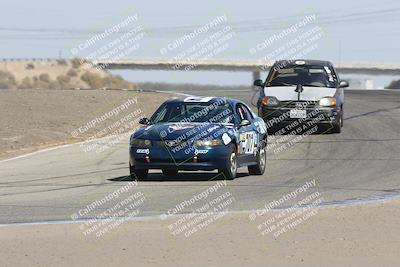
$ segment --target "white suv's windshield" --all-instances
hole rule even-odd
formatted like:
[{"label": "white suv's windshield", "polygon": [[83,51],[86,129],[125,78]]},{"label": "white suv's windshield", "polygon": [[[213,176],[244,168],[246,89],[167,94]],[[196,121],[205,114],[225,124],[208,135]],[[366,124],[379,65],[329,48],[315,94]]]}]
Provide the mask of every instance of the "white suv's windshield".
[{"label": "white suv's windshield", "polygon": [[329,67],[319,66],[306,65],[300,66],[296,65],[278,69],[272,69],[267,81],[266,86],[283,86],[296,85],[300,84],[304,86],[321,87],[326,87],[335,88],[337,85],[337,78],[336,76]]}]

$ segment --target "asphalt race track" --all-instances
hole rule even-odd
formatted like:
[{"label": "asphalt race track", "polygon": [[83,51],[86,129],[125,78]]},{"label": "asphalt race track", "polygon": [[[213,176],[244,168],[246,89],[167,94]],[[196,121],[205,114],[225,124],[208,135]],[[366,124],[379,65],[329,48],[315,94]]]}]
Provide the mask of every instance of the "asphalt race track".
[{"label": "asphalt race track", "polygon": [[[374,91],[346,91],[345,120],[342,134],[317,134],[306,137],[288,149],[278,154],[268,153],[267,172],[262,176],[248,176],[246,168],[239,169],[239,177],[233,181],[227,181],[227,186],[221,190],[229,191],[235,200],[228,209],[237,211],[257,209],[302,185],[307,181],[316,179],[317,189],[324,198],[326,203],[345,203],[395,196],[400,193],[400,92],[385,90]],[[58,221],[71,220],[71,215],[91,203],[117,190],[128,183],[128,143],[124,142],[101,153],[84,152],[78,144],[46,151],[7,161],[0,162],[0,224],[14,223]],[[170,181],[166,181],[160,172],[151,172],[151,181],[141,182],[132,190],[142,192],[146,199],[141,207],[139,216],[159,215],[217,183],[216,178],[217,173],[196,172],[192,173],[180,173]],[[249,103],[252,91],[210,91],[208,92],[190,92],[199,95],[219,95],[242,99]],[[102,210],[112,206],[114,202],[110,201],[98,208]],[[184,212],[190,211],[196,207],[189,206]]]}]

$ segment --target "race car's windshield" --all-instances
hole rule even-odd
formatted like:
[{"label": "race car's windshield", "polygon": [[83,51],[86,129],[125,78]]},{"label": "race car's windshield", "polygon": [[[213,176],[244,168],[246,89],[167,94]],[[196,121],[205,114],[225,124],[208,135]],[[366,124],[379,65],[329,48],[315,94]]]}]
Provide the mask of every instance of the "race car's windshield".
[{"label": "race car's windshield", "polygon": [[295,66],[288,66],[284,68],[274,69],[267,79],[266,86],[289,86],[301,84],[303,86],[320,87],[324,87],[335,88],[337,85],[337,78],[335,74],[329,67],[317,65],[297,65]]},{"label": "race car's windshield", "polygon": [[161,106],[154,114],[151,119],[151,123],[172,122],[197,122],[204,123],[202,122],[223,123],[233,123],[233,112],[229,104],[225,103],[220,103],[216,102],[212,103],[203,103],[195,102],[197,103],[185,102],[176,102],[172,103],[168,103]]}]

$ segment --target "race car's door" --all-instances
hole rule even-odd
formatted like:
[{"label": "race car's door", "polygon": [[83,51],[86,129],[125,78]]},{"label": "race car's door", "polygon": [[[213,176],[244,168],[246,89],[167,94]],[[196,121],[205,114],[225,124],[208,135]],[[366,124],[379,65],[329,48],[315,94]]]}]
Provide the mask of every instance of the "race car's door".
[{"label": "race car's door", "polygon": [[239,122],[238,132],[239,132],[238,152],[237,157],[239,165],[245,163],[249,162],[253,162],[256,156],[258,140],[258,133],[255,128],[254,122],[254,118],[251,112],[248,107],[240,103],[236,105],[236,111]]}]

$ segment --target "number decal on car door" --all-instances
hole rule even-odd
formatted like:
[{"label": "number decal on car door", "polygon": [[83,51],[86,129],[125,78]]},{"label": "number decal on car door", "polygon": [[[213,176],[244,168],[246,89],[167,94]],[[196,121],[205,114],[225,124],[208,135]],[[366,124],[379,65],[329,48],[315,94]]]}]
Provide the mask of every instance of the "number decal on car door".
[{"label": "number decal on car door", "polygon": [[253,131],[249,132],[244,132],[240,134],[240,153],[243,154],[254,154],[257,142],[257,134]]}]

